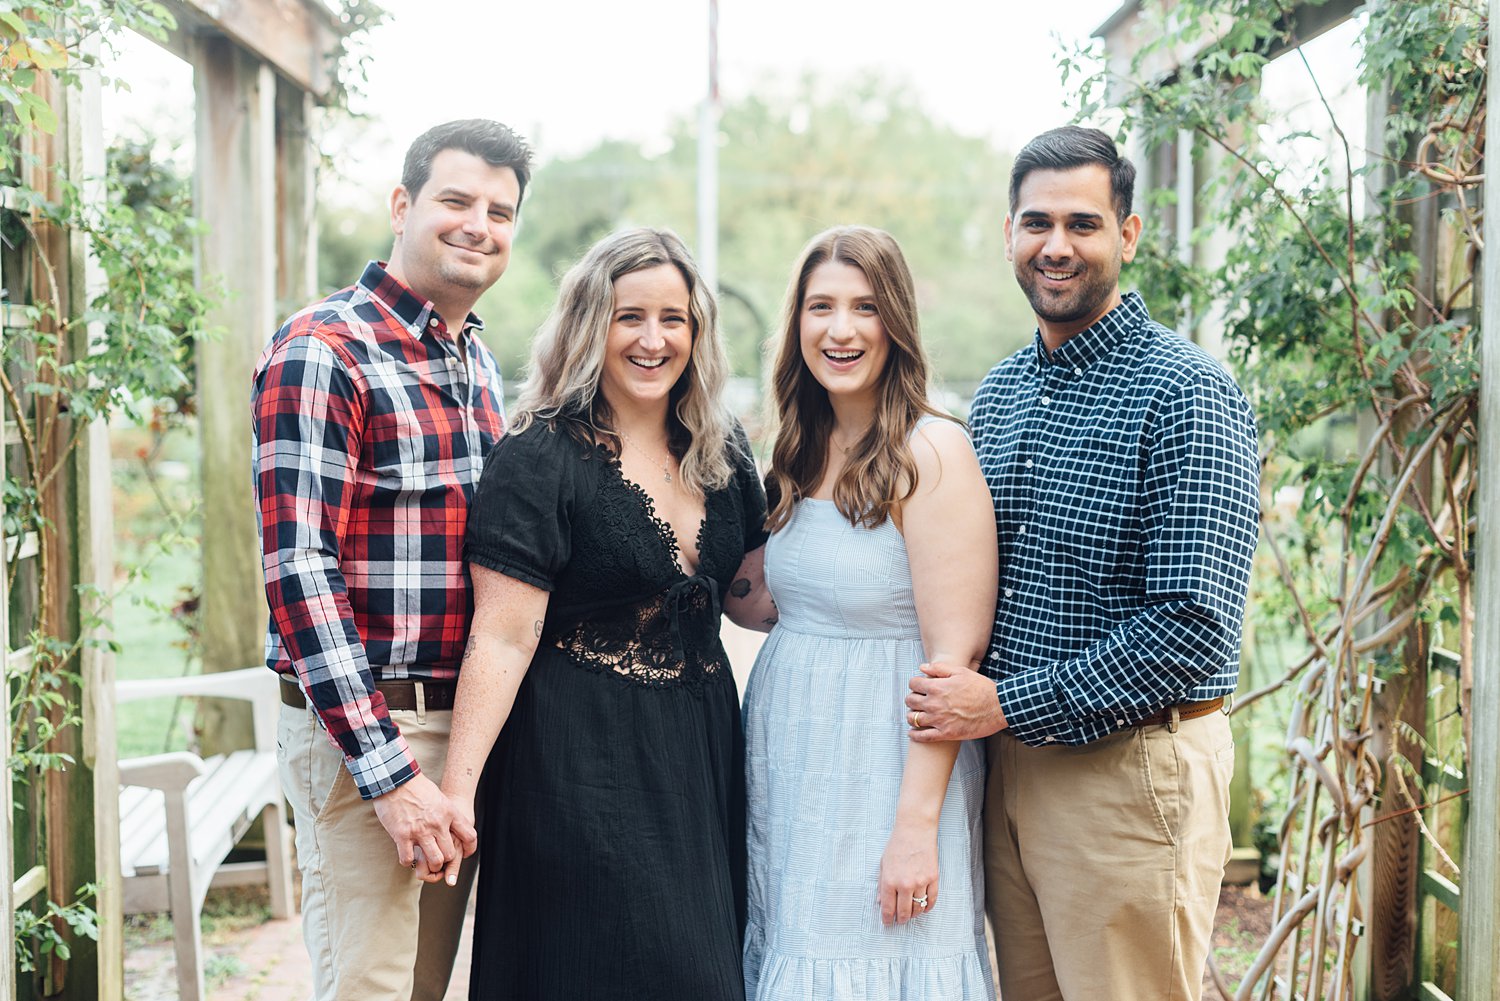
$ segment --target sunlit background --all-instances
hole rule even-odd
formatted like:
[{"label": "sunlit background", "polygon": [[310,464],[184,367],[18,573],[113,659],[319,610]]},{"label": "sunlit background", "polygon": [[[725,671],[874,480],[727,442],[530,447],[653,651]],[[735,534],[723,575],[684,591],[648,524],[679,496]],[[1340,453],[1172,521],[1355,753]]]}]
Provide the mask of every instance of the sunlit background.
[{"label": "sunlit background", "polygon": [[[996,359],[1030,335],[1032,320],[1003,260],[1001,229],[1009,154],[1036,132],[1071,120],[1077,97],[1060,81],[1056,55],[1080,45],[1118,5],[1114,0],[1084,0],[1047,6],[880,0],[726,0],[718,6],[720,271],[725,325],[737,373],[753,381],[760,363],[759,344],[775,321],[790,264],[806,239],[828,225],[858,221],[887,228],[902,242],[918,282],[925,335],[940,377],[964,396]],[[506,122],[533,140],[539,163],[509,274],[480,302],[490,341],[510,377],[518,375],[528,339],[549,306],[559,271],[597,237],[622,224],[670,226],[696,247],[695,183],[699,110],[708,89],[708,0],[641,0],[637,2],[482,3],[459,0],[389,0],[387,17],[360,48],[366,76],[350,103],[358,118],[328,120],[319,180],[321,281],[330,290],[352,281],[363,262],[388,250],[385,202],[407,144],[432,123],[481,115]],[[105,118],[111,141],[150,142],[155,156],[190,172],[192,87],[190,69],[145,40],[130,40],[115,63],[131,91],[108,95]]]}]

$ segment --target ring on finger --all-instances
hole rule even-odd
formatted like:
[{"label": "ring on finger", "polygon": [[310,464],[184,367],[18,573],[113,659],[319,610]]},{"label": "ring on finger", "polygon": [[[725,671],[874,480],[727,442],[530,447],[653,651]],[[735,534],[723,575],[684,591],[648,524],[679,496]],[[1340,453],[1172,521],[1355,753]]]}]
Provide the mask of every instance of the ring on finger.
[{"label": "ring on finger", "polygon": [[913,896],[911,899],[913,904],[921,908],[925,911],[928,905],[928,897],[925,893],[919,896]]},{"label": "ring on finger", "polygon": [[921,718],[922,710],[913,710],[909,715],[909,726],[913,729],[918,729],[922,728]]}]

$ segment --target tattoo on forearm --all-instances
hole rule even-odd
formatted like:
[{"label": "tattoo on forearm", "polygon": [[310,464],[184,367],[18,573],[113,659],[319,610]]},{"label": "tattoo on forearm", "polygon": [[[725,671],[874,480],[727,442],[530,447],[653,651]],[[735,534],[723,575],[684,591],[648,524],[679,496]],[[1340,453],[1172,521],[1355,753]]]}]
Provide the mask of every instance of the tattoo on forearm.
[{"label": "tattoo on forearm", "polygon": [[773,598],[770,603],[772,608],[772,615],[762,620],[763,624],[773,626],[779,622],[779,610]]},{"label": "tattoo on forearm", "polygon": [[733,581],[729,589],[730,595],[736,598],[742,598],[749,594],[751,590],[751,584],[749,580],[745,578],[740,578]]},{"label": "tattoo on forearm", "polygon": [[534,620],[534,633],[536,637],[540,638],[543,632],[544,620]]},{"label": "tattoo on forearm", "polygon": [[461,664],[466,663],[474,656],[477,646],[477,636],[471,633],[467,641]]},{"label": "tattoo on forearm", "polygon": [[465,768],[466,776],[472,777],[473,773],[473,767]]}]

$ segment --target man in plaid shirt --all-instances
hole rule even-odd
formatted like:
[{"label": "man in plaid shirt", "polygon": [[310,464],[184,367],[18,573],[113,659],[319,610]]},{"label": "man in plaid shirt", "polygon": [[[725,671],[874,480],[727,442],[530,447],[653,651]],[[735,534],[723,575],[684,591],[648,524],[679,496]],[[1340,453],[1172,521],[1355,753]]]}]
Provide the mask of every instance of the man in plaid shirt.
[{"label": "man in plaid shirt", "polygon": [[1253,412],[1231,377],[1203,351],[1151,320],[1139,295],[1119,292],[1119,270],[1134,257],[1142,223],[1131,211],[1134,169],[1102,131],[1067,126],[1031,140],[1014,162],[1005,230],[1007,255],[1038,319],[1035,342],[994,368],[976,393],[971,413],[973,439],[994,500],[1002,578],[991,648],[983,665],[924,665],[907,699],[913,741],[990,738],[985,847],[986,885],[1003,997],[1023,999],[1198,999],[1222,874],[1229,853],[1228,804],[1234,747],[1223,705],[1237,681],[1242,621],[1258,524],[1258,459]]},{"label": "man in plaid shirt", "polygon": [[370,263],[357,283],[295,314],[278,331],[256,365],[253,388],[254,472],[270,618],[266,661],[282,677],[283,707],[278,738],[282,780],[296,820],[304,925],[317,999],[441,999],[448,983],[471,881],[475,832],[440,792],[455,682],[471,618],[470,586],[462,559],[467,509],[486,454],[503,432],[502,379],[471,308],[506,268],[532,156],[525,143],[499,122],[466,119],[433,128],[413,142],[389,206],[394,239],[389,264]]}]

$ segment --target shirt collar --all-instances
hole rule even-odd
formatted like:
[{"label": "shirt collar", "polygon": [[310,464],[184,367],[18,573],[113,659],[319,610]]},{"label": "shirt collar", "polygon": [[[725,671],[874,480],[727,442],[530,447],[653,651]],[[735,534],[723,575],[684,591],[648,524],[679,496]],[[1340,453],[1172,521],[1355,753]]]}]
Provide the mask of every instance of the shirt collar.
[{"label": "shirt collar", "polygon": [[[415,337],[419,338],[428,331],[431,319],[438,318],[440,325],[446,321],[435,313],[432,303],[419,297],[403,284],[388,273],[384,261],[369,261],[358,283],[374,299],[381,303]],[[484,329],[483,321],[471,311],[466,318],[460,336],[477,333]]]},{"label": "shirt collar", "polygon": [[1123,294],[1121,304],[1108,312],[1089,327],[1071,337],[1055,351],[1048,355],[1039,330],[1033,337],[1038,362],[1040,366],[1059,365],[1080,369],[1084,369],[1104,358],[1118,345],[1151,320],[1140,293],[1133,291]]}]

